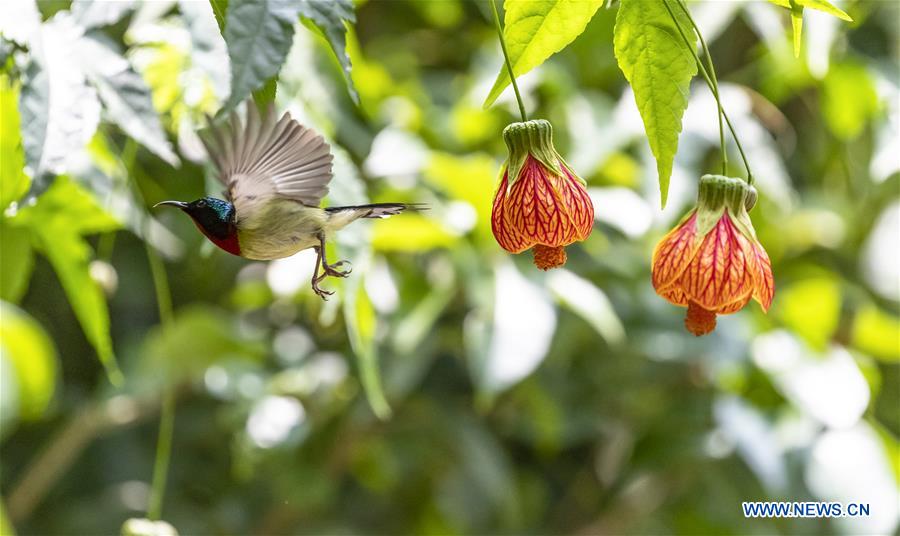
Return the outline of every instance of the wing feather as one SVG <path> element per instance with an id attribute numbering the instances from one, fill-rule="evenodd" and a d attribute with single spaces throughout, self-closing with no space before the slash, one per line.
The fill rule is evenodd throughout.
<path id="1" fill-rule="evenodd" d="M 240 214 L 242 204 L 248 207 L 273 196 L 288 198 L 310 206 L 317 206 L 328 191 L 328 184 L 332 177 L 333 158 L 330 148 L 321 135 L 297 122 L 287 112 L 278 120 L 272 107 L 261 117 L 253 101 L 248 101 L 246 119 L 243 123 L 234 111 L 225 125 L 212 125 L 201 137 L 212 162 L 218 171 L 218 179 L 229 189 L 229 196 Z"/>

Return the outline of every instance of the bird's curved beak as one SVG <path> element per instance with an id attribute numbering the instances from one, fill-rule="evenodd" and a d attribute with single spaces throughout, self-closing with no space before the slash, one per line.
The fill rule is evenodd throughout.
<path id="1" fill-rule="evenodd" d="M 167 200 L 168 201 L 163 201 L 158 203 L 153 206 L 154 209 L 160 206 L 173 206 L 185 210 L 188 206 L 188 204 L 183 202 Z"/>

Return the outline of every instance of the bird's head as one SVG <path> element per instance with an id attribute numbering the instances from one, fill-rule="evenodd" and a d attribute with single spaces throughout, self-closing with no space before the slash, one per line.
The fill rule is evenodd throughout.
<path id="1" fill-rule="evenodd" d="M 190 216 L 198 227 L 205 235 L 214 240 L 228 238 L 235 233 L 235 208 L 229 201 L 207 196 L 191 202 L 169 201 L 163 201 L 154 205 L 154 208 L 161 206 L 175 206 Z"/>

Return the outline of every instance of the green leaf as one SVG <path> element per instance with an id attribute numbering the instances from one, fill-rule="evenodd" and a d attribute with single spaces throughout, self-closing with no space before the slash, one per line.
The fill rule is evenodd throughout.
<path id="1" fill-rule="evenodd" d="M 9 520 L 6 514 L 4 505 L 0 500 L 0 534 L 7 536 L 16 536 L 16 533 L 11 522 Z"/>
<path id="2" fill-rule="evenodd" d="M 768 0 L 772 3 L 790 10 L 793 35 L 793 48 L 795 57 L 799 57 L 802 46 L 802 41 L 803 9 L 806 7 L 824 12 L 846 21 L 854 20 L 845 12 L 825 0 Z"/>
<path id="3" fill-rule="evenodd" d="M 829 14 L 846 21 L 851 22 L 854 20 L 847 13 L 833 5 L 826 0 L 794 0 L 794 2 L 802 6 L 821 11 Z"/>
<path id="4" fill-rule="evenodd" d="M 100 233 L 120 229 L 120 223 L 102 209 L 90 193 L 66 176 L 59 176 L 35 205 L 23 208 L 12 221 L 15 225 L 27 225 L 33 230 L 40 231 L 44 226 L 63 227 L 66 231 L 81 235 Z"/>
<path id="5" fill-rule="evenodd" d="M 867 305 L 857 312 L 853 324 L 852 337 L 853 345 L 863 351 L 883 361 L 896 363 L 900 361 L 900 318 L 882 311 L 874 305 Z"/>
<path id="6" fill-rule="evenodd" d="M 42 416 L 51 402 L 55 389 L 58 368 L 56 351 L 50 338 L 42 327 L 28 314 L 12 304 L 0 301 L 0 314 L 3 320 L 0 324 L 0 354 L 5 363 L 12 364 L 18 396 L 18 417 L 25 420 L 36 419 Z"/>
<path id="7" fill-rule="evenodd" d="M 504 5 L 505 12 L 503 33 L 514 75 L 521 76 L 544 62 L 552 55 L 563 49 L 581 34 L 599 7 L 603 4 L 603 0 L 587 0 L 583 1 L 563 0 L 505 0 Z M 495 82 L 483 106 L 487 109 L 511 82 L 505 64 L 501 69 Z"/>
<path id="8" fill-rule="evenodd" d="M 373 224 L 373 231 L 372 246 L 375 250 L 390 251 L 420 252 L 432 249 L 451 246 L 457 241 L 457 237 L 448 232 L 444 227 L 434 220 L 418 214 L 405 214 L 403 218 L 392 218 L 379 220 Z"/>
<path id="9" fill-rule="evenodd" d="M 377 322 L 377 316 L 369 298 L 364 289 L 359 277 L 347 282 L 344 288 L 345 295 L 343 303 L 345 320 L 351 345 L 357 358 L 362 384 L 369 403 L 376 416 L 381 419 L 388 419 L 391 415 L 391 409 L 384 393 L 378 368 L 378 358 L 375 337 Z"/>
<path id="10" fill-rule="evenodd" d="M 795 58 L 799 58 L 802 46 L 803 7 L 794 0 L 791 0 L 792 4 L 790 10 L 793 38 L 793 50 Z"/>
<path id="11" fill-rule="evenodd" d="M 879 109 L 879 101 L 877 92 L 871 76 L 865 66 L 854 62 L 832 63 L 823 83 L 823 96 L 821 108 L 830 131 L 839 139 L 849 141 L 860 135 L 869 120 L 873 118 Z"/>
<path id="12" fill-rule="evenodd" d="M 806 7 L 824 12 L 849 22 L 854 21 L 847 13 L 833 5 L 829 2 L 825 0 L 768 0 L 774 4 L 791 10 L 791 2 L 801 7 Z"/>
<path id="13" fill-rule="evenodd" d="M 253 91 L 253 97 L 260 111 L 265 111 L 268 104 L 274 102 L 277 84 L 277 76 L 273 76 L 267 80 L 261 89 Z M 209 0 L 212 10 L 220 32 L 224 36 L 226 24 L 226 14 L 228 10 L 229 0 Z M 192 24 L 191 26 L 195 49 L 214 49 L 214 43 L 201 31 L 193 31 L 197 24 Z M 192 4 L 192 0 L 185 0 L 185 5 L 181 9 L 187 15 L 193 11 L 200 11 Z M 212 76 L 214 65 L 208 65 L 207 70 Z M 201 55 L 198 62 L 202 64 L 206 58 Z M 190 18 L 199 18 L 196 13 L 191 13 Z"/>
<path id="14" fill-rule="evenodd" d="M 29 183 L 29 178 L 24 172 L 25 161 L 20 128 L 19 112 L 17 103 L 19 92 L 18 84 L 13 84 L 6 75 L 1 75 L 0 80 L 0 211 L 4 210 L 13 202 L 18 200 L 26 193 Z"/>
<path id="15" fill-rule="evenodd" d="M 60 176 L 54 183 L 39 199 L 35 205 L 22 209 L 15 219 L 16 225 L 27 225 L 35 238 L 36 246 L 51 263 L 88 340 L 95 349 L 112 383 L 117 385 L 121 382 L 122 376 L 114 357 L 109 326 L 109 315 L 102 288 L 90 277 L 89 268 L 91 250 L 89 244 L 81 235 L 115 230 L 120 227 L 119 223 L 100 208 L 89 194 L 65 176 Z"/>
<path id="16" fill-rule="evenodd" d="M 269 106 L 275 101 L 277 90 L 277 76 L 275 76 L 266 81 L 264 85 L 259 89 L 252 92 L 254 101 L 260 111 L 263 112 L 267 110 Z"/>
<path id="17" fill-rule="evenodd" d="M 830 277 L 823 276 L 806 279 L 792 284 L 781 292 L 778 301 L 778 315 L 782 322 L 796 334 L 802 338 L 815 350 L 824 352 L 838 325 L 842 299 L 840 286 L 836 280 Z"/>
<path id="18" fill-rule="evenodd" d="M 224 32 L 226 20 L 226 15 L 228 8 L 229 0 L 209 0 L 212 9 L 220 31 L 224 36 Z"/>
<path id="19" fill-rule="evenodd" d="M 697 66 L 690 50 L 686 46 L 665 5 L 661 1 L 622 0 L 617 14 L 614 35 L 614 50 L 620 68 L 632 87 L 637 105 L 643 121 L 651 150 L 656 158 L 662 206 L 666 204 L 668 188 L 682 124 L 682 117 L 688 103 L 690 81 L 697 72 Z M 696 38 L 688 20 L 676 2 L 665 0 L 678 20 L 678 25 L 691 42 L 691 47 L 696 47 Z"/>
<path id="20" fill-rule="evenodd" d="M 293 39 L 294 25 L 301 7 L 298 2 L 282 0 L 231 0 L 227 7 L 224 35 L 231 64 L 231 94 L 228 100 L 223 106 L 220 114 L 230 111 L 250 95 L 252 91 L 260 88 L 271 78 L 277 75 L 290 49 Z"/>
<path id="21" fill-rule="evenodd" d="M 351 75 L 351 62 L 346 45 L 347 23 L 353 24 L 356 20 L 352 0 L 300 0 L 300 15 L 312 23 L 322 32 L 330 45 L 341 67 L 347 86 L 348 92 L 355 103 L 359 105 L 359 97 L 354 85 Z"/>
<path id="22" fill-rule="evenodd" d="M 18 303 L 27 289 L 34 262 L 34 256 L 30 240 L 30 235 L 27 229 L 11 226 L 4 220 L 0 220 L 0 261 L 0 299 L 13 303 Z"/>

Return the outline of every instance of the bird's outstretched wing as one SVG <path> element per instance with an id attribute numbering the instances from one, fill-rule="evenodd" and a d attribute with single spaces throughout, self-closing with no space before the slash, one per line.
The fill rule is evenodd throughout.
<path id="1" fill-rule="evenodd" d="M 272 106 L 262 119 L 255 104 L 249 99 L 246 104 L 247 118 L 245 125 L 233 111 L 226 125 L 216 126 L 210 120 L 210 129 L 200 136 L 211 159 L 218 171 L 218 178 L 226 186 L 229 197 L 239 213 L 272 197 L 281 197 L 295 200 L 305 205 L 317 207 L 328 191 L 328 184 L 333 177 L 332 168 L 333 157 L 330 148 L 321 135 L 297 122 L 287 113 L 277 120 Z"/>

